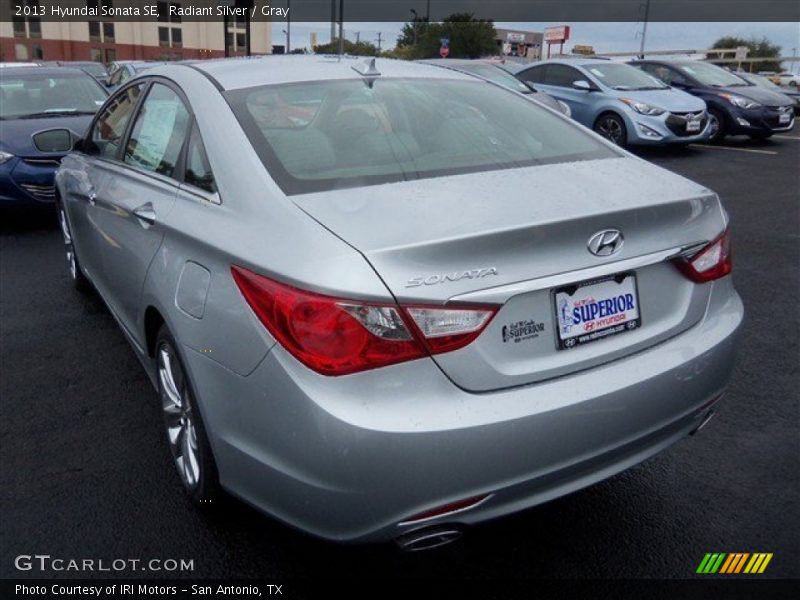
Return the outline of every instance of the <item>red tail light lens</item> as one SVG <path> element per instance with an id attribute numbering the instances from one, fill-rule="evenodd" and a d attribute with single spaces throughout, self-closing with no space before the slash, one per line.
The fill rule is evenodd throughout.
<path id="1" fill-rule="evenodd" d="M 276 281 L 237 266 L 232 266 L 232 275 L 242 294 L 261 322 L 282 346 L 306 366 L 324 375 L 342 375 L 389 365 L 459 348 L 473 341 L 486 326 L 494 313 L 494 309 L 443 309 L 423 307 L 410 307 L 404 310 L 393 304 L 377 304 L 337 298 L 309 292 Z"/>
<path id="2" fill-rule="evenodd" d="M 683 258 L 676 261 L 678 268 L 691 280 L 697 283 L 702 283 L 712 281 L 730 274 L 732 270 L 732 260 L 729 231 L 726 229 L 722 234 L 690 258 Z"/>

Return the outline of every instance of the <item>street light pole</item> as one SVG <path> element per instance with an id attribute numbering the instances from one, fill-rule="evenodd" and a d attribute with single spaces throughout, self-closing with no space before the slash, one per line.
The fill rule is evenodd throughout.
<path id="1" fill-rule="evenodd" d="M 290 12 L 291 4 L 291 0 L 287 0 L 287 11 L 286 15 L 287 21 L 286 46 L 286 54 L 290 54 L 291 50 L 291 16 Z"/>
<path id="2" fill-rule="evenodd" d="M 413 7 L 410 11 L 412 15 L 413 19 L 413 45 L 416 46 L 418 41 L 417 36 L 417 25 L 418 17 L 417 12 Z"/>

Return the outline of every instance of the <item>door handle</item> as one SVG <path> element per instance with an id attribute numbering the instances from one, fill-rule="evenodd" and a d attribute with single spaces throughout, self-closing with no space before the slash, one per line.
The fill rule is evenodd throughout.
<path id="1" fill-rule="evenodd" d="M 147 228 L 153 225 L 156 219 L 156 214 L 151 202 L 148 202 L 134 209 L 133 213 L 143 227 Z"/>

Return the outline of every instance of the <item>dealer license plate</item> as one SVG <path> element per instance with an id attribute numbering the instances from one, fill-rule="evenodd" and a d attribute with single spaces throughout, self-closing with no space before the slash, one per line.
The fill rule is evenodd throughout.
<path id="1" fill-rule="evenodd" d="M 640 312 L 635 273 L 625 273 L 603 279 L 589 281 L 557 289 L 554 295 L 559 349 L 568 349 L 591 342 L 638 328 L 641 324 Z"/>
<path id="2" fill-rule="evenodd" d="M 691 120 L 693 121 L 688 121 L 686 125 L 686 131 L 689 132 L 696 132 L 700 130 L 701 123 L 700 120 Z"/>
<path id="3" fill-rule="evenodd" d="M 788 113 L 784 113 L 779 115 L 779 123 L 782 124 L 788 124 L 790 121 L 791 115 Z"/>

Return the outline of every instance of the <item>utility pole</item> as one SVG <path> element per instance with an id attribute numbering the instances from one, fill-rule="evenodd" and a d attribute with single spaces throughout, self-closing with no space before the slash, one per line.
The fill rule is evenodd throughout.
<path id="1" fill-rule="evenodd" d="M 344 18 L 344 0 L 339 0 L 339 32 L 338 49 L 338 53 L 340 56 L 344 54 L 344 32 L 343 28 Z"/>
<path id="2" fill-rule="evenodd" d="M 418 15 L 416 10 L 412 8 L 410 11 L 412 15 L 413 19 L 413 45 L 416 46 L 418 42 L 418 35 L 417 31 L 418 19 Z"/>
<path id="3" fill-rule="evenodd" d="M 426 20 L 429 24 L 430 22 L 430 0 L 427 0 L 426 5 Z"/>
<path id="4" fill-rule="evenodd" d="M 645 45 L 649 14 L 650 0 L 646 0 L 645 9 L 644 19 L 644 23 L 640 47 L 639 58 L 644 60 Z"/>
<path id="5" fill-rule="evenodd" d="M 377 43 L 377 49 L 379 55 L 381 51 L 382 37 L 382 32 L 378 32 Z"/>
<path id="6" fill-rule="evenodd" d="M 356 42 L 357 44 L 360 43 L 360 31 L 357 31 L 356 34 Z"/>

